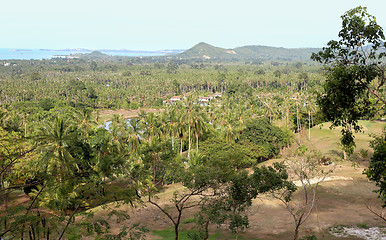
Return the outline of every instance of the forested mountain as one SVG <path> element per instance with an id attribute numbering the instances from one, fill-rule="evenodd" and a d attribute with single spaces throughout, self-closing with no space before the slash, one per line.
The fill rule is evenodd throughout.
<path id="1" fill-rule="evenodd" d="M 207 43 L 201 42 L 193 47 L 177 55 L 180 58 L 188 58 L 211 59 L 238 60 L 273 60 L 296 61 L 308 61 L 312 53 L 321 50 L 318 48 L 295 48 L 293 49 L 254 45 L 239 47 L 232 49 L 227 49 L 213 46 Z"/>

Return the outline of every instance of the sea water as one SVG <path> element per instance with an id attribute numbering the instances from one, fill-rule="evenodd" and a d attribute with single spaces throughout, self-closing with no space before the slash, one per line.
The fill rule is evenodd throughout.
<path id="1" fill-rule="evenodd" d="M 91 53 L 91 51 L 78 51 L 56 50 L 52 50 L 30 49 L 18 49 L 4 48 L 0 48 L 0 60 L 16 59 L 19 60 L 29 60 L 34 59 L 38 60 L 45 59 L 50 59 L 55 56 L 66 55 L 76 54 L 83 53 Z M 101 51 L 107 55 L 118 56 L 159 56 L 165 54 L 154 52 L 121 52 L 117 51 L 111 52 L 107 52 Z"/>

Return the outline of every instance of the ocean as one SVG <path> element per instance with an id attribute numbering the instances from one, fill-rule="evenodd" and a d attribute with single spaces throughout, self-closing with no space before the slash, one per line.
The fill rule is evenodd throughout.
<path id="1" fill-rule="evenodd" d="M 54 50 L 32 49 L 20 49 L 0 48 L 0 60 L 9 60 L 13 59 L 22 60 L 29 60 L 34 59 L 38 60 L 45 59 L 49 59 L 54 56 L 61 55 L 69 55 L 79 53 L 90 53 L 90 51 L 86 51 L 78 50 L 80 51 L 58 50 Z M 149 52 L 121 51 L 123 52 L 117 51 L 100 51 L 108 55 L 119 56 L 161 56 L 166 54 L 162 52 Z"/>

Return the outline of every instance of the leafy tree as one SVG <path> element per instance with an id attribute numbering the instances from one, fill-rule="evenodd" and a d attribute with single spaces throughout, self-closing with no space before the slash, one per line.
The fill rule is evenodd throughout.
<path id="1" fill-rule="evenodd" d="M 312 54 L 312 59 L 321 63 L 327 64 L 326 71 L 327 79 L 319 96 L 317 102 L 325 115 L 327 120 L 332 122 L 332 126 L 343 126 L 341 141 L 347 152 L 351 153 L 355 145 L 352 130 L 358 131 L 361 127 L 357 124 L 359 119 L 374 115 L 374 109 L 377 104 L 386 104 L 386 101 L 382 94 L 385 77 L 385 69 L 382 61 L 386 55 L 385 49 L 386 47 L 385 38 L 382 27 L 377 24 L 376 18 L 368 13 L 366 8 L 360 6 L 346 12 L 342 17 L 342 28 L 339 34 L 339 41 L 331 40 L 322 51 Z"/>
<path id="2" fill-rule="evenodd" d="M 274 73 L 275 77 L 280 78 L 282 73 L 280 70 L 275 70 Z"/>
<path id="3" fill-rule="evenodd" d="M 370 180 L 375 182 L 379 189 L 375 191 L 378 192 L 379 196 L 383 202 L 383 207 L 386 207 L 386 160 L 385 162 L 386 156 L 386 131 L 380 136 L 376 137 L 370 144 L 373 149 L 374 149 L 374 153 L 370 160 L 370 164 L 368 168 L 364 172 Z M 386 222 L 386 218 L 381 218 L 384 219 Z"/>
<path id="4" fill-rule="evenodd" d="M 157 189 L 150 185 L 148 188 L 148 202 L 155 206 L 173 223 L 174 227 L 175 236 L 175 240 L 179 240 L 179 229 L 183 214 L 186 210 L 195 207 L 199 205 L 196 201 L 191 200 L 195 196 L 200 196 L 204 197 L 208 192 L 211 188 L 214 189 L 212 184 L 216 181 L 214 179 L 211 175 L 212 171 L 208 171 L 208 167 L 198 165 L 196 166 L 192 166 L 188 168 L 181 167 L 173 169 L 174 174 L 178 177 L 182 184 L 185 188 L 179 191 L 174 192 L 171 202 L 174 207 L 171 209 L 168 205 L 162 207 L 159 203 L 158 205 L 155 194 Z M 178 214 L 174 214 L 172 209 L 176 209 L 177 213 Z"/>
<path id="5" fill-rule="evenodd" d="M 265 155 L 261 157 L 270 158 L 277 155 L 280 151 L 280 149 L 286 147 L 290 145 L 292 141 L 292 135 L 287 131 L 283 130 L 276 126 L 273 126 L 267 118 L 262 119 L 253 119 L 247 122 L 242 134 L 240 137 L 239 142 L 248 142 L 252 144 L 256 145 L 260 147 L 264 150 Z"/>
<path id="6" fill-rule="evenodd" d="M 236 234 L 236 239 L 238 239 L 240 233 L 250 226 L 248 217 L 245 213 L 252 203 L 252 200 L 267 192 L 285 189 L 291 193 L 297 189 L 293 183 L 288 181 L 289 176 L 284 165 L 280 163 L 276 163 L 272 166 L 266 167 L 265 166 L 259 167 L 255 166 L 253 169 L 253 174 L 248 174 L 247 170 L 236 170 L 229 165 L 223 163 L 223 161 L 219 162 L 214 159 L 212 159 L 206 163 L 206 166 L 211 165 L 207 172 L 211 174 L 211 179 L 217 179 L 217 183 L 215 191 L 213 191 L 213 195 L 208 198 L 202 199 L 200 206 L 201 208 L 198 214 L 198 223 L 200 226 L 200 231 L 202 234 L 201 239 L 209 239 L 209 234 L 208 229 L 209 223 L 214 223 L 218 225 L 223 224 L 227 221 L 229 225 L 229 229 Z"/>
<path id="7" fill-rule="evenodd" d="M 30 78 L 32 81 L 36 81 L 41 79 L 41 76 L 39 72 L 33 72 L 30 74 Z"/>
<path id="8" fill-rule="evenodd" d="M 41 100 L 39 104 L 41 108 L 42 108 L 46 111 L 48 111 L 53 108 L 55 107 L 55 101 L 51 99 L 47 98 L 45 98 Z"/>
<path id="9" fill-rule="evenodd" d="M 215 159 L 224 163 L 221 164 L 228 164 L 232 163 L 232 167 L 240 168 L 249 167 L 253 165 L 263 158 L 265 158 L 267 155 L 263 148 L 261 146 L 245 143 L 240 144 L 233 142 L 227 142 L 221 139 L 218 138 L 214 139 L 208 139 L 201 143 L 200 147 L 201 151 L 200 152 L 209 159 Z"/>

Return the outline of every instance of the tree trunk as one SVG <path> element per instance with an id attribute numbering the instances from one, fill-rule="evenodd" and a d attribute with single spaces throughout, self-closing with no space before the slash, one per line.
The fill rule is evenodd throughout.
<path id="1" fill-rule="evenodd" d="M 190 159 L 190 155 L 191 145 L 191 125 L 189 121 L 189 137 L 187 138 L 189 138 L 188 153 L 188 159 Z"/>
<path id="2" fill-rule="evenodd" d="M 297 125 L 298 133 L 299 145 L 301 141 L 300 138 L 300 128 L 299 117 L 298 104 L 297 106 Z"/>
<path id="3" fill-rule="evenodd" d="M 199 137 L 200 136 L 196 135 L 196 150 L 198 154 L 199 141 Z"/>
<path id="4" fill-rule="evenodd" d="M 286 126 L 288 129 L 289 121 L 289 108 L 287 108 L 286 113 Z"/>
<path id="5" fill-rule="evenodd" d="M 178 229 L 178 224 L 175 224 L 175 240 L 178 240 L 179 231 L 178 233 L 179 230 Z"/>
<path id="6" fill-rule="evenodd" d="M 298 240 L 299 226 L 296 226 L 294 234 L 294 240 Z"/>
<path id="7" fill-rule="evenodd" d="M 209 232 L 208 228 L 209 224 L 209 220 L 207 220 L 205 224 L 205 235 L 204 240 L 207 240 L 209 237 Z"/>
<path id="8" fill-rule="evenodd" d="M 310 141 L 311 135 L 310 131 L 311 125 L 311 114 L 309 110 L 309 138 L 308 138 Z"/>
<path id="9" fill-rule="evenodd" d="M 183 145 L 183 141 L 181 137 L 180 139 L 180 153 L 182 156 Z"/>

